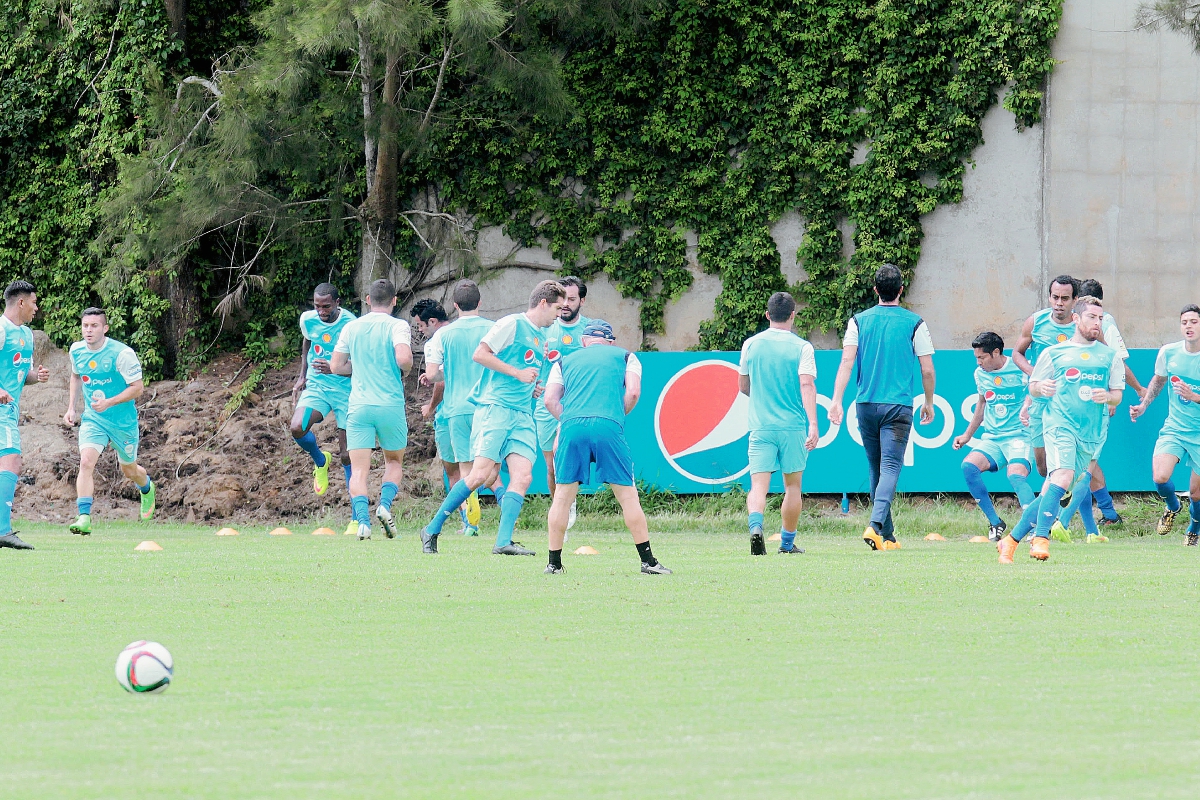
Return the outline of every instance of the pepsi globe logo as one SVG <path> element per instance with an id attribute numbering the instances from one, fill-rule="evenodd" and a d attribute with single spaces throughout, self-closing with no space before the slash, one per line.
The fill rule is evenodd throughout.
<path id="1" fill-rule="evenodd" d="M 537 363 L 537 356 L 536 352 L 532 349 L 527 349 L 524 354 L 524 361 L 527 365 L 531 365 Z"/>
<path id="2" fill-rule="evenodd" d="M 81 376 L 81 381 L 86 384 L 91 382 L 91 378 L 90 376 L 85 374 Z"/>
<path id="3" fill-rule="evenodd" d="M 21 362 L 21 356 L 19 352 L 18 353 L 14 353 L 13 357 L 12 362 L 14 366 L 19 366 Z"/>
<path id="4" fill-rule="evenodd" d="M 546 353 L 547 359 L 552 362 L 556 362 L 561 359 L 561 355 L 560 351 L 556 350 L 551 350 Z"/>
<path id="5" fill-rule="evenodd" d="M 739 391 L 737 366 L 726 361 L 708 360 L 692 364 L 679 371 L 667 382 L 658 399 L 654 415 L 654 427 L 659 448 L 665 458 L 678 473 L 695 482 L 713 485 L 735 481 L 748 472 L 748 422 L 749 398 Z"/>
<path id="6" fill-rule="evenodd" d="M 316 356 L 320 356 L 323 355 L 323 348 L 318 344 L 313 344 L 313 351 Z"/>
<path id="7" fill-rule="evenodd" d="M 1080 380 L 1081 373 L 1079 369 L 1073 367 L 1066 370 L 1064 377 L 1068 381 L 1074 382 Z"/>
<path id="8" fill-rule="evenodd" d="M 996 395 L 995 391 L 988 390 L 984 395 L 985 402 L 991 403 L 995 399 Z"/>

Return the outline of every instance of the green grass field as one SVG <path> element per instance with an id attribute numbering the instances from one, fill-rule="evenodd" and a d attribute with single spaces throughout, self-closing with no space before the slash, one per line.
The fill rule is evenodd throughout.
<path id="1" fill-rule="evenodd" d="M 98 525 L 89 540 L 38 524 L 20 526 L 35 553 L 0 551 L 3 754 L 0 760 L 0 794 L 7 798 L 213 797 L 590 797 L 1071 798 L 1194 797 L 1200 782 L 1199 618 L 1196 609 L 1200 551 L 1180 546 L 1180 535 L 1136 537 L 1156 511 L 1151 504 L 1129 510 L 1129 530 L 1106 545 L 1052 545 L 1052 561 L 998 567 L 994 548 L 963 541 L 981 528 L 978 514 L 953 505 L 906 505 L 898 517 L 904 551 L 871 554 L 856 536 L 864 517 L 805 518 L 804 557 L 750 558 L 735 500 L 710 502 L 707 515 L 665 514 L 653 522 L 655 552 L 675 575 L 640 576 L 633 547 L 612 517 L 584 516 L 567 549 L 591 543 L 599 557 L 565 556 L 566 575 L 543 576 L 545 540 L 533 532 L 518 537 L 539 551 L 537 559 L 492 557 L 489 540 L 445 535 L 439 557 L 423 556 L 416 536 L 360 543 L 349 537 L 312 537 L 309 524 L 290 537 L 268 537 L 263 526 L 226 539 L 196 525 Z M 127 696 L 112 677 L 117 651 L 138 637 L 161 641 L 176 657 L 176 682 L 161 696 Z M 163 552 L 134 553 L 141 539 L 155 539 Z M 950 542 L 924 542 L 928 531 L 940 531 Z"/>

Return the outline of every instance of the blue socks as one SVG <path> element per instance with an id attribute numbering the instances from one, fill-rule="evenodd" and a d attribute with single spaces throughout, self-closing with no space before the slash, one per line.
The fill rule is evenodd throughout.
<path id="1" fill-rule="evenodd" d="M 315 465 L 321 467 L 325 465 L 325 457 L 319 445 L 313 432 L 310 430 L 302 436 L 295 439 L 296 443 L 306 452 L 310 455 Z"/>
<path id="2" fill-rule="evenodd" d="M 152 482 L 147 476 L 147 483 L 143 486 L 135 484 L 139 490 L 143 494 L 148 494 L 153 486 Z M 86 512 L 80 512 L 83 513 L 88 513 Z"/>
<path id="3" fill-rule="evenodd" d="M 351 497 L 353 515 L 353 519 L 360 524 L 370 525 L 369 501 L 368 497 L 359 495 Z"/>
<path id="4" fill-rule="evenodd" d="M 789 551 L 793 548 L 796 535 L 796 531 L 787 531 L 781 529 L 781 550 Z"/>
<path id="5" fill-rule="evenodd" d="M 514 491 L 506 491 L 501 502 L 501 514 L 496 541 L 496 547 L 503 547 L 511 543 L 516 523 L 525 500 L 525 496 Z"/>
<path id="6" fill-rule="evenodd" d="M 748 526 L 751 533 L 753 533 L 755 528 L 758 528 L 761 533 L 764 523 L 764 516 L 762 513 L 754 512 L 749 512 L 748 517 Z"/>
<path id="7" fill-rule="evenodd" d="M 82 515 L 90 515 L 93 503 L 93 497 L 90 496 L 86 497 L 79 497 L 77 501 L 78 514 Z"/>
<path id="8" fill-rule="evenodd" d="M 1059 523 L 1068 528 L 1072 519 L 1077 511 L 1085 518 L 1084 525 L 1086 530 L 1088 524 L 1086 518 L 1091 512 L 1091 497 L 1090 484 L 1091 478 L 1090 474 L 1085 472 L 1079 479 L 1073 487 L 1071 500 L 1059 515 Z M 1083 512 L 1086 507 L 1087 513 Z"/>
<path id="9" fill-rule="evenodd" d="M 1000 524 L 1000 519 L 996 512 L 987 489 L 983 482 L 981 470 L 974 464 L 964 460 L 961 467 L 968 490 L 987 519 L 990 525 L 994 526 Z"/>
<path id="10" fill-rule="evenodd" d="M 346 486 L 348 491 L 352 472 L 351 465 L 347 463 L 342 465 L 344 473 Z"/>
<path id="11" fill-rule="evenodd" d="M 1200 534 L 1200 501 L 1192 500 L 1190 503 L 1190 522 L 1188 530 L 1188 534 Z"/>
<path id="12" fill-rule="evenodd" d="M 7 535 L 12 532 L 11 518 L 16 487 L 18 482 L 18 475 L 9 471 L 0 471 L 0 535 Z"/>
<path id="13" fill-rule="evenodd" d="M 430 535 L 437 535 L 441 533 L 444 523 L 469 497 L 472 491 L 464 480 L 459 480 L 450 490 L 438 510 L 425 528 L 426 533 Z"/>
<path id="14" fill-rule="evenodd" d="M 1092 491 L 1092 495 L 1095 499 L 1096 503 L 1104 517 L 1109 520 L 1116 521 L 1119 517 L 1115 509 L 1112 498 L 1105 485 Z"/>
<path id="15" fill-rule="evenodd" d="M 380 501 L 380 505 L 390 511 L 393 502 L 398 492 L 399 488 L 397 484 L 392 482 L 384 482 L 381 488 Z"/>
<path id="16" fill-rule="evenodd" d="M 1155 486 L 1158 493 L 1165 502 L 1168 509 L 1173 512 L 1177 512 L 1181 509 L 1181 505 L 1176 493 L 1175 487 L 1171 479 L 1163 483 L 1156 483 Z"/>
<path id="17" fill-rule="evenodd" d="M 492 491 L 498 507 L 502 506 L 503 499 L 506 493 L 506 487 L 500 482 Z"/>
<path id="18" fill-rule="evenodd" d="M 1040 508 L 1040 504 L 1035 500 L 1025 507 L 1021 518 L 1017 524 L 1009 533 L 1016 541 L 1020 542 L 1034 527 Z"/>
<path id="19" fill-rule="evenodd" d="M 1038 503 L 1037 522 L 1035 536 L 1043 538 L 1049 538 L 1049 530 L 1053 523 L 1058 518 L 1059 508 L 1059 503 L 1066 493 L 1065 489 L 1047 481 L 1044 487 Z"/>
<path id="20" fill-rule="evenodd" d="M 1027 476 L 1013 473 L 1009 473 L 1008 479 L 1016 494 L 1020 505 L 1023 509 L 1027 508 L 1035 499 L 1035 493 L 1028 484 Z"/>

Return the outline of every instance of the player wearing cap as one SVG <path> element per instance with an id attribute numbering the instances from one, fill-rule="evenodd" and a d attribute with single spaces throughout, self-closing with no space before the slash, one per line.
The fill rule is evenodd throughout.
<path id="1" fill-rule="evenodd" d="M 1172 478 L 1175 468 L 1181 463 L 1187 463 L 1192 469 L 1189 483 L 1190 503 L 1190 522 L 1187 532 L 1186 545 L 1196 546 L 1200 536 L 1200 306 L 1190 304 L 1181 309 L 1180 322 L 1183 340 L 1160 347 L 1157 355 L 1154 374 L 1140 403 L 1130 408 L 1130 418 L 1135 422 L 1142 416 L 1165 386 L 1170 385 L 1168 414 L 1154 447 L 1152 469 L 1155 487 L 1167 505 L 1157 526 L 1158 533 L 1164 535 L 1170 532 L 1181 507 Z"/>
<path id="2" fill-rule="evenodd" d="M 408 434 L 403 379 L 412 366 L 411 331 L 408 322 L 391 316 L 396 303 L 396 292 L 391 280 L 381 279 L 371 283 L 368 297 L 369 313 L 345 325 L 335 346 L 331 366 L 333 374 L 349 376 L 351 380 L 347 419 L 347 442 L 352 468 L 350 488 L 353 516 L 348 533 L 355 529 L 359 540 L 369 539 L 371 534 L 368 486 L 372 452 L 377 440 L 384 456 L 385 466 L 379 504 L 375 511 L 387 537 L 392 538 L 395 534 L 391 505 L 399 489 Z"/>
<path id="3" fill-rule="evenodd" d="M 752 490 L 746 495 L 752 555 L 766 555 L 763 529 L 767 495 L 772 475 L 781 471 L 785 490 L 781 508 L 781 542 L 779 553 L 800 554 L 805 551 L 794 543 L 802 505 L 802 479 L 809 452 L 817 446 L 819 433 L 816 416 L 816 366 L 813 346 L 792 331 L 796 312 L 795 300 L 787 292 L 777 292 L 769 298 L 765 315 L 769 322 L 767 329 L 747 339 L 742 346 L 739 370 L 739 389 L 750 398 L 748 458 Z"/>
<path id="4" fill-rule="evenodd" d="M 644 574 L 671 574 L 670 570 L 657 561 L 651 550 L 646 517 L 642 509 L 634 481 L 632 456 L 624 434 L 624 419 L 637 403 L 641 390 L 641 365 L 634 354 L 616 346 L 612 327 L 604 320 L 591 320 L 580 332 L 580 347 L 553 365 L 547 381 L 544 406 L 560 424 L 555 468 L 559 481 L 548 515 L 549 561 L 544 573 L 555 574 L 564 572 L 561 556 L 569 515 L 581 484 L 589 482 L 593 465 L 598 480 L 609 485 L 622 510 L 626 525 L 633 537 Z"/>
<path id="5" fill-rule="evenodd" d="M 321 449 L 311 428 L 331 413 L 335 414 L 340 459 L 348 489 L 351 475 L 350 460 L 346 442 L 346 423 L 351 383 L 350 378 L 331 373 L 330 359 L 343 327 L 356 318 L 353 313 L 341 307 L 337 288 L 328 282 L 315 286 L 313 294 L 313 308 L 300 315 L 299 325 L 303 340 L 299 372 L 292 391 L 294 412 L 290 422 L 290 430 L 298 446 L 313 459 L 313 490 L 318 495 L 324 495 L 328 487 L 328 474 L 332 459 L 331 453 Z"/>
<path id="6" fill-rule="evenodd" d="M 978 393 L 974 414 L 965 432 L 953 440 L 953 448 L 957 450 L 968 444 L 982 424 L 983 432 L 961 464 L 968 489 L 989 522 L 988 537 L 993 542 L 999 542 L 1007 529 L 1007 524 L 997 513 L 982 478 L 982 473 L 1005 470 L 1022 508 L 1028 507 L 1035 496 L 1027 481 L 1031 468 L 1031 450 L 1027 433 L 1019 417 L 1019 410 L 1026 399 L 1028 378 L 1012 359 L 1003 355 L 1004 342 L 998 334 L 988 331 L 978 335 L 972 342 L 977 365 L 974 376 Z"/>
<path id="7" fill-rule="evenodd" d="M 1030 378 L 1029 393 L 1049 399 L 1049 405 L 1045 408 L 1044 433 L 1048 475 L 1038 500 L 1030 505 L 1011 534 L 1005 536 L 998 545 L 1000 564 L 1011 564 L 1018 542 L 1036 525 L 1036 534 L 1030 549 L 1030 557 L 1043 561 L 1049 558 L 1049 539 L 1051 524 L 1057 520 L 1060 500 L 1074 483 L 1074 478 L 1100 455 L 1107 435 L 1109 407 L 1120 402 L 1124 387 L 1123 363 L 1116 351 L 1100 341 L 1103 310 L 1100 300 L 1086 296 L 1076 299 L 1072 315 L 1077 327 L 1071 339 L 1043 350 Z"/>
<path id="8" fill-rule="evenodd" d="M 92 306 L 81 313 L 81 327 L 83 340 L 75 343 L 68 349 L 71 366 L 70 391 L 64 421 L 69 427 L 79 423 L 80 466 L 76 482 L 78 519 L 68 528 L 73 534 L 91 535 L 91 515 L 94 487 L 94 471 L 101 453 L 111 443 L 116 454 L 121 472 L 136 485 L 140 494 L 140 519 L 152 520 L 155 509 L 155 487 L 144 468 L 137 463 L 140 436 L 135 401 L 144 391 L 142 367 L 132 348 L 106 336 L 109 329 L 104 310 Z M 76 403 L 82 392 L 84 407 L 82 414 L 77 413 Z"/>
<path id="9" fill-rule="evenodd" d="M 25 384 L 48 381 L 49 371 L 43 366 L 32 369 L 34 344 L 32 331 L 28 326 L 38 311 L 36 292 L 33 284 L 23 280 L 13 280 L 4 291 L 5 308 L 0 323 L 3 339 L 0 343 L 0 546 L 20 550 L 30 550 L 34 547 L 20 539 L 12 529 L 11 518 L 16 487 L 22 465 L 19 423 L 19 401 Z"/>
<path id="10" fill-rule="evenodd" d="M 471 451 L 474 459 L 470 472 L 453 487 L 422 533 L 426 552 L 437 553 L 437 539 L 447 518 L 480 487 L 494 479 L 501 463 L 507 464 L 509 472 L 509 484 L 500 501 L 501 516 L 493 555 L 536 555 L 511 539 L 532 477 L 532 464 L 536 458 L 537 438 L 531 402 L 543 392 L 538 380 L 544 358 L 546 328 L 558 317 L 565 295 L 563 287 L 554 281 L 542 281 L 531 294 L 526 312 L 509 315 L 496 322 L 481 340 L 472 357 L 485 368 L 473 395 L 475 409 L 472 421 Z"/>

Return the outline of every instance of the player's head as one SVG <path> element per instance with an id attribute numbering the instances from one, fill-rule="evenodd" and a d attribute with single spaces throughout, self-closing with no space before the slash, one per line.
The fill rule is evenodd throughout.
<path id="1" fill-rule="evenodd" d="M 902 274 L 899 268 L 892 264 L 885 263 L 876 270 L 874 281 L 874 289 L 880 301 L 885 302 L 896 302 L 904 288 Z"/>
<path id="2" fill-rule="evenodd" d="M 1103 288 L 1100 282 L 1095 279 L 1086 279 L 1079 282 L 1077 291 L 1079 296 L 1091 296 L 1103 301 L 1104 297 Z"/>
<path id="3" fill-rule="evenodd" d="M 1049 305 L 1056 319 L 1064 323 L 1069 319 L 1072 313 L 1072 308 L 1078 295 L 1078 281 L 1069 275 L 1060 275 L 1052 280 L 1049 286 Z"/>
<path id="4" fill-rule="evenodd" d="M 615 344 L 616 337 L 611 325 L 604 320 L 596 319 L 588 323 L 581 334 L 581 343 L 583 347 L 595 345 L 608 345 Z"/>
<path id="5" fill-rule="evenodd" d="M 565 289 L 565 297 L 559 317 L 563 323 L 572 324 L 578 319 L 587 294 L 587 286 L 583 281 L 574 276 L 566 276 L 557 281 Z"/>
<path id="6" fill-rule="evenodd" d="M 368 302 L 372 312 L 379 312 L 390 313 L 396 302 L 396 290 L 394 285 L 389 279 L 379 279 L 370 284 L 368 295 Z"/>
<path id="7" fill-rule="evenodd" d="M 556 281 L 547 280 L 539 283 L 530 295 L 527 315 L 531 322 L 540 327 L 546 327 L 553 323 L 555 319 L 559 318 L 566 296 L 566 292 L 562 285 Z"/>
<path id="8" fill-rule="evenodd" d="M 439 327 L 447 322 L 447 315 L 441 303 L 429 298 L 425 298 L 416 302 L 413 306 L 410 313 L 414 318 L 416 326 L 423 336 L 427 338 L 433 334 Z"/>
<path id="9" fill-rule="evenodd" d="M 98 307 L 90 307 L 83 310 L 81 314 L 81 330 L 84 341 L 89 345 L 94 345 L 102 343 L 109 329 L 105 311 Z"/>
<path id="10" fill-rule="evenodd" d="M 455 308 L 460 312 L 472 312 L 478 309 L 481 299 L 481 295 L 477 284 L 473 280 L 465 279 L 458 282 L 453 291 L 452 298 Z"/>
<path id="11" fill-rule="evenodd" d="M 794 299 L 788 292 L 776 292 L 768 299 L 766 315 L 769 321 L 776 324 L 791 323 L 796 313 L 796 304 Z"/>
<path id="12" fill-rule="evenodd" d="M 976 336 L 971 344 L 978 366 L 988 372 L 993 372 L 1001 368 L 1005 362 L 1005 358 L 1003 354 L 1004 344 L 1002 337 L 993 331 L 985 331 Z"/>
<path id="13" fill-rule="evenodd" d="M 322 322 L 329 324 L 336 320 L 340 312 L 340 303 L 338 290 L 333 284 L 327 282 L 316 285 L 313 294 L 313 306 Z"/>
<path id="14" fill-rule="evenodd" d="M 10 309 L 14 309 L 21 325 L 27 325 L 32 321 L 38 310 L 36 292 L 32 283 L 24 280 L 14 280 L 5 288 L 4 295 L 6 311 Z"/>
<path id="15" fill-rule="evenodd" d="M 1181 311 L 1180 321 L 1181 329 L 1184 339 L 1190 342 L 1194 342 L 1200 339 L 1200 307 L 1195 304 L 1187 304 Z"/>
<path id="16" fill-rule="evenodd" d="M 1077 298 L 1072 309 L 1072 317 L 1075 322 L 1077 333 L 1089 343 L 1097 340 L 1101 337 L 1102 321 L 1104 313 L 1102 303 L 1099 299 L 1092 296 L 1082 296 Z"/>

